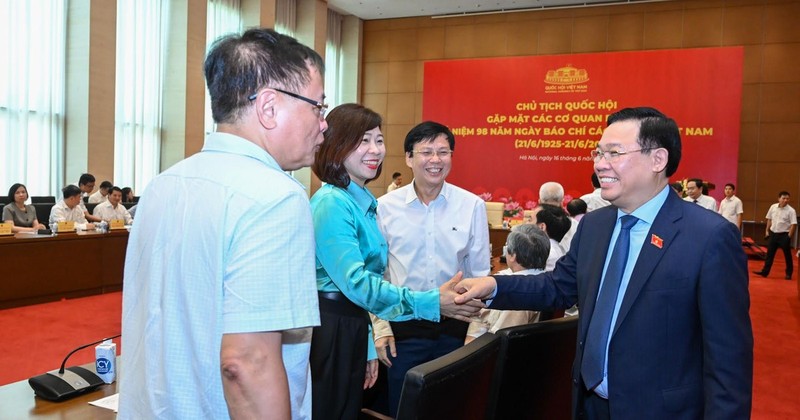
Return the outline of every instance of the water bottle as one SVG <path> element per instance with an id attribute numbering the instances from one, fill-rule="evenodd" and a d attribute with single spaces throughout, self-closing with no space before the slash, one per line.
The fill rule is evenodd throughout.
<path id="1" fill-rule="evenodd" d="M 57 235 L 58 228 L 58 224 L 55 222 L 51 223 L 50 223 L 49 227 L 50 227 L 52 237 Z"/>

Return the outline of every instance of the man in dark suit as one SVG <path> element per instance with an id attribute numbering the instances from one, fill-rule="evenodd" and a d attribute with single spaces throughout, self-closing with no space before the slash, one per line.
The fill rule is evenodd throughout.
<path id="1" fill-rule="evenodd" d="M 505 276 L 464 279 L 456 288 L 464 294 L 455 300 L 460 303 L 473 298 L 487 300 L 491 309 L 534 309 L 567 308 L 578 302 L 581 314 L 573 372 L 575 418 L 722 419 L 747 419 L 751 414 L 753 338 L 750 320 L 747 266 L 736 227 L 717 214 L 680 199 L 669 188 L 668 178 L 676 171 L 681 155 L 681 137 L 676 122 L 652 108 L 628 108 L 612 114 L 596 150 L 592 152 L 604 199 L 614 204 L 587 214 L 580 224 L 568 254 L 559 261 L 553 272 L 535 276 Z"/>

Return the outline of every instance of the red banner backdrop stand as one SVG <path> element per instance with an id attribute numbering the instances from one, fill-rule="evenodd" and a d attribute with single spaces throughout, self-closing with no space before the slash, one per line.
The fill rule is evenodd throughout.
<path id="1" fill-rule="evenodd" d="M 538 188 L 543 182 L 556 181 L 563 185 L 568 195 L 577 197 L 593 190 L 590 181 L 593 164 L 589 156 L 600 138 L 608 115 L 623 107 L 652 106 L 676 120 L 682 132 L 683 158 L 673 181 L 697 176 L 718 186 L 736 181 L 740 123 L 743 47 L 710 48 L 440 61 L 425 62 L 424 68 L 423 119 L 437 121 L 450 127 L 457 136 L 453 167 L 447 181 L 478 194 L 491 193 L 494 200 L 512 198 L 524 205 L 528 200 L 538 200 Z M 718 200 L 722 198 L 722 187 L 710 192 Z"/>

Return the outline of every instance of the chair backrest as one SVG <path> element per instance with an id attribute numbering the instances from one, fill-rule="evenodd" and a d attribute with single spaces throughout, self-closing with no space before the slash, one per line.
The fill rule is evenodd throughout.
<path id="1" fill-rule="evenodd" d="M 487 220 L 491 228 L 501 228 L 503 223 L 503 215 L 504 203 L 500 202 L 486 202 Z"/>
<path id="2" fill-rule="evenodd" d="M 54 204 L 56 203 L 55 196 L 31 196 L 31 202 L 32 204 L 41 203 L 47 203 Z"/>
<path id="3" fill-rule="evenodd" d="M 88 212 L 88 213 L 93 215 L 94 213 L 94 211 L 95 207 L 100 203 L 88 203 L 84 205 L 86 205 L 86 209 Z"/>
<path id="4" fill-rule="evenodd" d="M 49 219 L 51 212 L 52 208 L 56 203 L 32 203 L 36 211 L 37 217 L 38 222 L 45 225 L 49 225 Z"/>
<path id="5" fill-rule="evenodd" d="M 500 350 L 500 338 L 488 332 L 468 344 L 444 356 L 410 369 L 405 377 L 397 414 L 397 420 L 454 419 L 484 418 L 494 409 L 490 389 Z"/>
<path id="6" fill-rule="evenodd" d="M 570 419 L 572 408 L 572 393 L 571 370 L 575 356 L 578 321 L 578 316 L 501 329 L 496 333 L 501 340 L 501 354 L 492 387 L 495 411 L 486 418 L 494 419 Z"/>

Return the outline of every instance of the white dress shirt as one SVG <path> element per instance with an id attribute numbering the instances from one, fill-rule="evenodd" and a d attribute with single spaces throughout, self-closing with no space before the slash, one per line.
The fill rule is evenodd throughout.
<path id="1" fill-rule="evenodd" d="M 742 202 L 739 198 L 734 195 L 728 199 L 727 197 L 720 201 L 718 213 L 721 215 L 732 223 L 738 226 L 738 219 L 739 215 L 743 213 L 743 206 Z"/>
<path id="2" fill-rule="evenodd" d="M 82 207 L 77 205 L 71 209 L 67 206 L 63 199 L 62 199 L 52 207 L 49 222 L 54 223 L 68 221 L 74 221 L 76 229 L 85 230 L 88 222 L 85 217 Z"/>
<path id="3" fill-rule="evenodd" d="M 107 222 L 113 220 L 124 220 L 126 225 L 130 225 L 134 220 L 124 205 L 118 204 L 115 208 L 108 200 L 97 205 L 94 210 L 93 215 Z"/>
<path id="4" fill-rule="evenodd" d="M 425 291 L 440 287 L 459 271 L 463 272 L 463 278 L 486 276 L 490 269 L 490 255 L 487 217 L 485 203 L 479 196 L 445 182 L 438 197 L 426 205 L 417 197 L 413 182 L 383 196 L 378 199 L 377 217 L 380 230 L 387 242 L 389 253 L 385 279 L 396 285 L 408 287 L 412 290 Z M 392 334 L 389 322 L 373 319 L 374 339 Z"/>
<path id="5" fill-rule="evenodd" d="M 715 212 L 717 211 L 717 204 L 716 200 L 712 197 L 702 194 L 696 200 L 688 196 L 684 197 L 684 201 L 694 202 L 699 205 L 705 208 Z"/>

